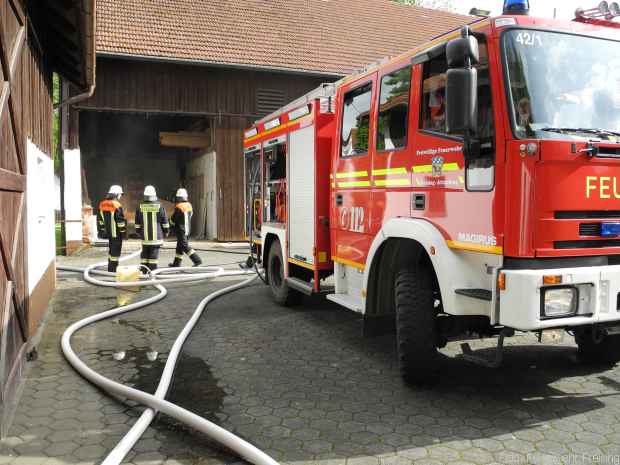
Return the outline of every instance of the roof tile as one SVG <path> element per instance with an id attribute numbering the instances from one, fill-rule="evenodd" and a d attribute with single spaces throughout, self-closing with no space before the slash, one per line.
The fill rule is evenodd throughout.
<path id="1" fill-rule="evenodd" d="M 260 68 L 291 69 L 322 74 L 345 75 L 383 57 L 396 55 L 418 46 L 438 34 L 470 22 L 472 18 L 443 11 L 403 5 L 390 0 L 97 0 L 97 52 L 165 58 L 237 66 L 252 66 Z"/>

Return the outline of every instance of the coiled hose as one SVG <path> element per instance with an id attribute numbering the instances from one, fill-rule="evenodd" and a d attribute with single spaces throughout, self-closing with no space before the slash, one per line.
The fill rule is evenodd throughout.
<path id="1" fill-rule="evenodd" d="M 60 271 L 82 272 L 85 281 L 98 286 L 118 288 L 151 285 L 158 289 L 159 293 L 146 299 L 96 314 L 76 322 L 69 326 L 62 335 L 61 348 L 67 360 L 78 373 L 90 382 L 114 396 L 133 400 L 148 407 L 128 432 L 103 461 L 101 465 L 118 465 L 144 433 L 158 412 L 168 415 L 203 433 L 248 462 L 258 465 L 279 465 L 276 461 L 251 444 L 208 420 L 164 399 L 170 386 L 176 365 L 184 343 L 209 303 L 222 296 L 242 288 L 252 283 L 259 276 L 253 270 L 227 271 L 220 267 L 164 268 L 155 271 L 135 282 L 119 282 L 95 278 L 91 275 L 112 277 L 116 274 L 95 269 L 104 266 L 108 263 L 103 262 L 88 266 L 84 269 L 67 266 L 57 266 Z M 180 283 L 195 283 L 219 277 L 249 275 L 253 275 L 243 282 L 234 284 L 210 294 L 201 301 L 173 344 L 154 395 L 114 381 L 99 374 L 85 364 L 77 355 L 71 345 L 71 337 L 79 330 L 97 322 L 148 306 L 165 298 L 167 291 L 163 284 Z M 119 259 L 123 262 L 136 257 L 140 252 L 136 252 Z"/>

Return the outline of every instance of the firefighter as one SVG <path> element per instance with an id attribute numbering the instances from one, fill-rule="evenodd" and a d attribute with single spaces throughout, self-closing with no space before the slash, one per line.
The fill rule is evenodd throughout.
<path id="1" fill-rule="evenodd" d="M 195 266 L 201 266 L 202 260 L 194 250 L 189 247 L 188 240 L 190 233 L 190 228 L 193 211 L 191 203 L 188 202 L 188 194 L 185 188 L 181 188 L 177 190 L 175 200 L 176 204 L 175 209 L 170 221 L 172 229 L 176 236 L 177 241 L 176 246 L 176 253 L 174 261 L 168 265 L 171 267 L 180 267 L 184 253 L 189 257 Z"/>
<path id="2" fill-rule="evenodd" d="M 100 201 L 99 207 L 97 228 L 99 237 L 104 239 L 108 238 L 109 244 L 108 271 L 112 272 L 116 272 L 121 253 L 123 237 L 126 231 L 126 221 L 124 215 L 122 206 L 119 200 L 123 194 L 123 190 L 121 186 L 117 185 L 112 185 L 109 190 L 105 200 Z"/>
<path id="3" fill-rule="evenodd" d="M 143 273 L 146 273 L 148 269 L 152 271 L 157 269 L 160 246 L 163 244 L 163 239 L 168 235 L 169 229 L 168 219 L 165 211 L 158 200 L 155 188 L 149 184 L 144 190 L 144 201 L 137 207 L 135 219 L 136 229 L 142 240 L 141 262 L 143 266 Z"/>

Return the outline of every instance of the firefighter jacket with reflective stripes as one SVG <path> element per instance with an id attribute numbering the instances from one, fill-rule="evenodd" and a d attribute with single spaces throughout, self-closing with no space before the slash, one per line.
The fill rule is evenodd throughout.
<path id="1" fill-rule="evenodd" d="M 117 239 L 122 238 L 126 231 L 126 222 L 123 211 L 122 206 L 118 200 L 112 199 L 106 199 L 100 202 L 98 210 L 99 210 L 97 227 L 100 238 Z"/>
<path id="2" fill-rule="evenodd" d="M 136 212 L 135 221 L 136 230 L 141 237 L 143 245 L 161 245 L 169 230 L 168 218 L 164 209 L 159 202 L 144 201 L 139 206 Z"/>
<path id="3" fill-rule="evenodd" d="M 176 204 L 175 209 L 172 216 L 170 222 L 173 230 L 176 235 L 190 236 L 191 222 L 193 212 L 192 205 L 188 202 L 181 202 Z"/>

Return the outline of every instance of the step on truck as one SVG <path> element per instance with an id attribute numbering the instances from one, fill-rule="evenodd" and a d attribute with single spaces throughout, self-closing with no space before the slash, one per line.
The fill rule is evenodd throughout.
<path id="1" fill-rule="evenodd" d="M 498 337 L 497 357 L 484 363 L 495 367 L 500 361 L 504 338 L 522 332 L 565 330 L 575 336 L 580 360 L 611 364 L 620 360 L 620 29 L 618 4 L 603 2 L 595 9 L 579 9 L 573 22 L 528 16 L 528 2 L 508 0 L 503 16 L 478 19 L 460 30 L 444 34 L 428 44 L 331 84 L 326 84 L 263 119 L 244 132 L 246 232 L 260 260 L 277 303 L 295 304 L 302 294 L 326 293 L 328 299 L 364 316 L 364 329 L 370 333 L 395 326 L 401 372 L 408 382 L 428 382 L 438 375 L 438 350 L 449 341 L 481 337 Z M 483 362 L 464 344 L 464 357 Z"/>

